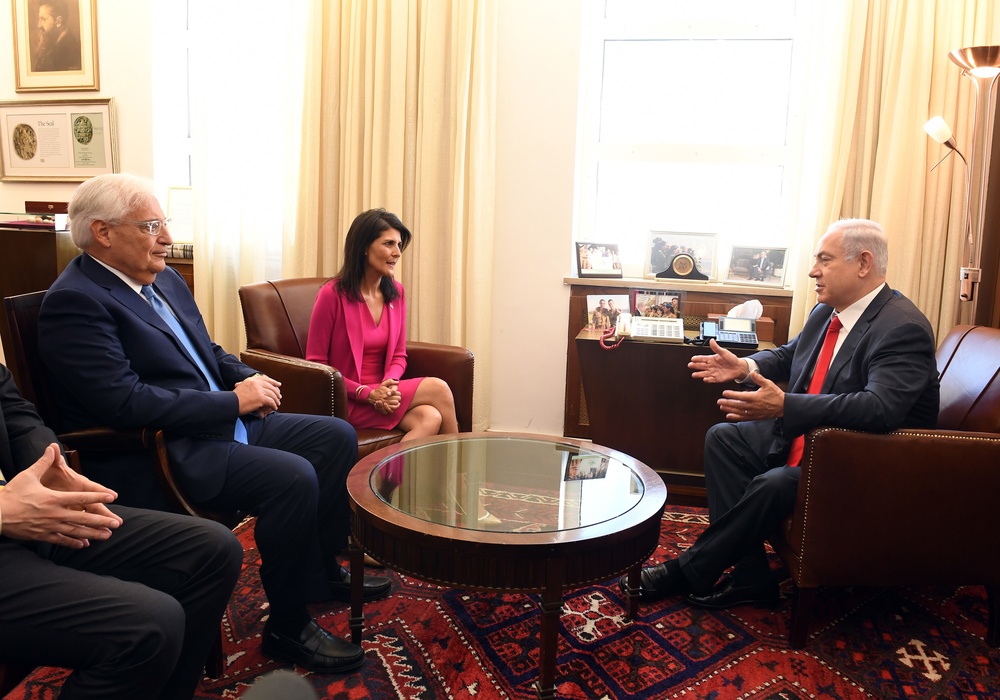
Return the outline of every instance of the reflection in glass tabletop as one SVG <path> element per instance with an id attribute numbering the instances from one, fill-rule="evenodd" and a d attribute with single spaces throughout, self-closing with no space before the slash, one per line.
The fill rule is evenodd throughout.
<path id="1" fill-rule="evenodd" d="M 633 469 L 613 457 L 552 438 L 477 437 L 438 442 L 403 450 L 379 462 L 371 472 L 370 486 L 382 500 L 398 511 L 429 522 L 452 527 L 493 532 L 549 532 L 586 527 L 619 517 L 637 505 L 643 494 L 643 481 Z"/>

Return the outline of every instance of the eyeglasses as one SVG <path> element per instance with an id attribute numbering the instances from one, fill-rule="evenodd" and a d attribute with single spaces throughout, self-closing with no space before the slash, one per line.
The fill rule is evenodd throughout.
<path id="1" fill-rule="evenodd" d="M 172 219 L 168 217 L 162 220 L 133 221 L 123 220 L 114 220 L 113 223 L 134 225 L 146 233 L 151 236 L 159 235 L 161 227 L 167 227 Z"/>

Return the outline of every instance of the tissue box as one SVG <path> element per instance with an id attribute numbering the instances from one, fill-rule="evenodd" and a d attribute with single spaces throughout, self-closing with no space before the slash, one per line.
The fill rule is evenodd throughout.
<path id="1" fill-rule="evenodd" d="M 774 321 L 771 317 L 762 316 L 756 320 L 756 330 L 759 341 L 773 343 L 774 333 Z M 718 318 L 726 314 L 708 313 L 708 320 L 718 321 Z"/>

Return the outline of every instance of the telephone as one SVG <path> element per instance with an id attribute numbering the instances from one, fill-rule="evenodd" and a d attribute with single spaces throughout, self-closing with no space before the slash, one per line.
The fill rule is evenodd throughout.
<path id="1" fill-rule="evenodd" d="M 633 316 L 629 313 L 623 312 L 619 314 L 614 330 L 609 329 L 601 339 L 601 345 L 606 349 L 612 349 L 620 344 L 626 338 L 642 341 L 667 342 L 684 343 L 684 331 L 683 320 L 679 318 L 645 317 Z M 614 343 L 609 345 L 604 341 L 609 340 L 613 334 L 615 338 Z"/>
<path id="2" fill-rule="evenodd" d="M 649 317 L 634 316 L 623 312 L 619 317 L 618 322 L 617 335 L 631 338 L 635 340 L 682 343 L 684 339 L 684 331 L 683 320 L 679 318 Z"/>
<path id="3" fill-rule="evenodd" d="M 632 315 L 627 312 L 620 312 L 616 324 L 615 335 L 619 337 L 630 337 L 632 334 Z"/>
<path id="4" fill-rule="evenodd" d="M 712 321 L 705 321 L 701 323 L 700 335 L 692 341 L 693 344 L 702 345 L 707 345 L 710 339 L 714 338 L 721 347 L 756 349 L 759 344 L 756 332 L 756 319 L 724 316 L 719 318 L 718 322 Z"/>

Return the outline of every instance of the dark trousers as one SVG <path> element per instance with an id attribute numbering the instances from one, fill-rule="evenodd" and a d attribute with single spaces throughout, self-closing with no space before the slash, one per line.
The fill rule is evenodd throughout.
<path id="1" fill-rule="evenodd" d="M 254 535 L 261 558 L 260 578 L 269 601 L 273 620 L 308 621 L 305 605 L 324 591 L 329 596 L 328 579 L 340 575 L 337 556 L 347 544 L 350 528 L 350 513 L 346 483 L 347 476 L 357 459 L 357 435 L 347 422 L 334 417 L 275 413 L 262 420 L 248 422 L 249 446 L 234 442 L 230 448 L 225 485 L 219 495 L 203 503 L 206 507 L 222 510 L 240 509 L 256 516 Z"/>
<path id="2" fill-rule="evenodd" d="M 742 581 L 760 580 L 769 575 L 764 542 L 793 510 L 801 470 L 796 467 L 769 467 L 766 460 L 770 441 L 770 430 L 761 430 L 762 424 L 750 422 L 716 424 L 706 434 L 704 463 L 710 520 L 710 525 L 689 549 L 679 557 L 680 568 L 696 593 L 706 593 L 711 590 L 723 572 L 731 566 L 736 565 L 735 575 Z"/>
<path id="3" fill-rule="evenodd" d="M 181 515 L 111 506 L 125 520 L 107 541 L 92 541 L 89 547 L 77 550 L 45 544 L 30 544 L 0 537 L 0 658 L 13 662 L 73 668 L 59 698 L 191 698 L 201 677 L 226 605 L 241 570 L 243 550 L 231 531 L 217 523 Z"/>

